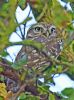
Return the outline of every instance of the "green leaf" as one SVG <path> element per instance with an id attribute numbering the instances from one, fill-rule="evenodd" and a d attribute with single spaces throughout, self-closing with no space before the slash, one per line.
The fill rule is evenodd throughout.
<path id="1" fill-rule="evenodd" d="M 56 100 L 55 97 L 55 95 L 51 93 L 49 95 L 49 100 Z"/>
<path id="2" fill-rule="evenodd" d="M 72 88 L 66 88 L 66 89 L 62 91 L 63 95 L 67 96 L 69 98 L 64 98 L 61 100 L 74 100 L 74 89 Z"/>
<path id="3" fill-rule="evenodd" d="M 25 92 L 27 93 L 22 92 L 24 93 L 21 93 L 20 97 L 19 95 L 19 100 L 39 100 L 41 99 L 37 96 L 34 96 L 29 93 Z"/>
<path id="4" fill-rule="evenodd" d="M 0 81 L 4 82 L 5 78 L 4 80 L 4 76 L 0 76 Z"/>
<path id="5" fill-rule="evenodd" d="M 18 61 L 14 62 L 11 66 L 12 67 L 16 70 L 19 70 L 23 68 L 23 65 L 27 64 L 27 59 L 28 59 L 26 54 L 24 54 Z"/>
<path id="6" fill-rule="evenodd" d="M 63 90 L 62 93 L 63 95 L 70 96 L 73 92 L 74 94 L 74 89 L 72 88 L 67 88 Z"/>
<path id="7" fill-rule="evenodd" d="M 18 5 L 23 9 L 24 9 L 26 5 L 24 4 L 26 4 L 26 0 L 19 0 Z"/>
<path id="8" fill-rule="evenodd" d="M 52 0 L 48 0 L 48 7 L 51 8 L 52 6 Z"/>
<path id="9" fill-rule="evenodd" d="M 70 45 L 71 52 L 72 50 L 74 53 L 74 40 L 73 40 Z"/>
<path id="10" fill-rule="evenodd" d="M 73 92 L 68 99 L 69 100 L 74 100 L 74 92 Z"/>
<path id="11" fill-rule="evenodd" d="M 20 100 L 25 100 L 26 98 L 26 96 L 24 92 L 20 94 L 19 99 Z"/>
<path id="12" fill-rule="evenodd" d="M 60 65 L 58 65 L 57 68 L 57 73 L 61 73 L 63 69 L 64 68 Z"/>
<path id="13" fill-rule="evenodd" d="M 0 96 L 0 100 L 4 100 L 4 98 Z"/>
<path id="14" fill-rule="evenodd" d="M 26 39 L 21 42 L 11 43 L 9 44 L 11 45 L 26 45 L 24 46 L 28 45 L 26 46 L 31 46 L 39 50 L 45 49 L 44 48 L 44 44 L 41 43 L 37 41 L 33 40 Z"/>
<path id="15" fill-rule="evenodd" d="M 9 55 L 7 51 L 3 50 L 4 51 L 0 52 L 0 55 L 3 57 L 7 57 L 5 56 Z"/>
<path id="16" fill-rule="evenodd" d="M 1 67 L 3 66 L 0 66 L 0 73 L 4 71 L 5 70 Z"/>
<path id="17" fill-rule="evenodd" d="M 64 9 L 59 3 L 57 0 L 51 0 L 53 1 L 52 12 L 51 10 L 52 18 L 56 20 L 53 20 L 53 22 L 54 24 L 60 28 L 62 27 L 66 27 L 72 20 L 72 17 L 70 13 L 65 10 Z M 61 14 L 61 12 L 62 12 L 62 13 Z M 64 18 L 64 16 L 65 16 L 65 17 Z M 60 26 L 61 27 L 59 27 L 59 26 Z"/>
<path id="18" fill-rule="evenodd" d="M 69 2 L 73 2 L 74 0 L 66 0 Z"/>
<path id="19" fill-rule="evenodd" d="M 2 11 L 7 12 L 9 8 L 9 3 L 4 3 L 2 7 Z"/>
<path id="20" fill-rule="evenodd" d="M 38 85 L 38 89 L 41 94 L 48 94 L 49 92 L 49 86 L 43 85 Z"/>

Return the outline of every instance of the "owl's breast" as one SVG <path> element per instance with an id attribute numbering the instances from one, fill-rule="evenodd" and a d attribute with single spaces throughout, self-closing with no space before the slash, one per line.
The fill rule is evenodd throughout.
<path id="1" fill-rule="evenodd" d="M 29 46 L 26 46 L 26 52 L 28 57 L 28 61 L 26 65 L 23 65 L 27 67 L 32 67 L 39 68 L 45 66 L 49 66 L 50 64 L 50 62 L 46 56 L 34 48 Z"/>
<path id="2" fill-rule="evenodd" d="M 50 36 L 50 38 L 48 37 L 43 36 L 45 35 L 42 35 L 38 36 L 32 39 L 39 42 L 43 44 L 44 44 L 45 48 L 46 48 L 48 53 L 49 53 L 53 56 L 57 57 L 59 54 L 61 50 L 60 48 L 61 44 L 60 46 L 60 40 L 57 40 L 55 36 Z"/>

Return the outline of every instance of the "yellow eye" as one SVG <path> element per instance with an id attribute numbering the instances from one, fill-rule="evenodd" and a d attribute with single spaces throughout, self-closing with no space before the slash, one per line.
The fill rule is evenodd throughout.
<path id="1" fill-rule="evenodd" d="M 49 29 L 49 33 L 51 34 L 56 32 L 56 27 L 52 25 Z"/>
<path id="2" fill-rule="evenodd" d="M 42 29 L 40 27 L 36 27 L 35 30 L 37 32 L 38 32 Z"/>
<path id="3" fill-rule="evenodd" d="M 35 33 L 39 33 L 43 32 L 43 29 L 40 27 L 36 27 L 33 29 Z"/>

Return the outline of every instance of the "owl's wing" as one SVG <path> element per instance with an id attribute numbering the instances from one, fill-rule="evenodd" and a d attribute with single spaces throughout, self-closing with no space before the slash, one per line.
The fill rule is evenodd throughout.
<path id="1" fill-rule="evenodd" d="M 27 64 L 24 64 L 25 69 L 26 67 L 29 68 L 35 67 L 33 68 L 38 69 L 41 67 L 49 66 L 50 64 L 49 60 L 48 59 L 43 53 L 39 51 L 35 48 L 30 46 L 23 46 L 21 50 L 18 54 L 16 58 L 16 62 L 20 57 L 21 55 L 24 51 L 24 56 L 26 53 L 27 57 Z"/>

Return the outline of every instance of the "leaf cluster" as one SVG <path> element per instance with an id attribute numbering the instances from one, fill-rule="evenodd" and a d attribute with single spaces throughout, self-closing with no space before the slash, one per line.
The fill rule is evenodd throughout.
<path id="1" fill-rule="evenodd" d="M 72 77 L 74 73 L 74 29 L 72 21 L 73 21 L 74 17 L 74 11 L 68 11 L 62 7 L 61 6 L 57 0 L 45 0 L 47 1 L 41 0 L 10 0 L 6 3 L 2 2 L 3 4 L 1 8 L 0 9 L 0 56 L 1 54 L 0 63 L 0 81 L 4 83 L 2 84 L 1 82 L 0 86 L 1 90 L 0 93 L 3 95 L 0 95 L 0 98 L 10 98 L 10 96 L 15 100 L 19 97 L 20 99 L 25 100 L 23 99 L 30 100 L 43 100 L 45 97 L 45 100 L 56 100 L 56 95 L 58 94 L 55 94 L 49 91 L 49 86 L 48 86 L 45 84 L 52 83 L 54 84 L 52 75 L 63 73 L 63 72 L 68 74 Z M 55 58 L 51 55 L 50 56 L 46 54 L 46 50 L 45 46 L 38 42 L 31 40 L 24 40 L 21 42 L 17 42 L 13 43 L 9 42 L 9 38 L 12 32 L 14 32 L 18 26 L 19 26 L 22 24 L 26 24 L 27 21 L 31 19 L 30 18 L 26 18 L 26 20 L 19 24 L 17 22 L 15 16 L 15 12 L 18 5 L 23 9 L 27 6 L 26 5 L 27 1 L 29 3 L 31 7 L 37 21 L 40 22 L 52 23 L 58 28 L 58 32 L 60 33 L 59 39 L 60 37 L 63 41 L 63 49 L 60 53 L 59 57 L 57 59 Z M 37 49 L 38 51 L 43 52 L 52 63 L 52 66 L 42 66 L 44 67 L 39 69 L 41 70 L 37 70 L 34 68 L 25 68 L 23 67 L 27 62 L 28 61 L 25 54 L 21 59 L 18 60 L 13 63 L 12 63 L 2 58 L 9 54 L 3 49 L 5 48 L 13 45 L 18 45 L 31 46 Z M 74 89 L 67 89 L 62 92 L 64 96 L 65 95 L 69 97 L 69 98 L 65 99 L 68 100 L 73 100 L 74 94 Z M 72 9 L 74 10 L 74 5 L 73 0 L 68 0 L 71 4 Z M 39 81 L 39 78 L 44 78 L 44 82 L 43 83 Z M 7 89 L 3 86 L 5 86 L 5 82 L 6 84 Z M 7 82 L 12 82 L 12 86 L 10 83 Z M 63 97 L 61 100 L 65 100 Z M 67 1 L 65 0 L 64 0 L 65 2 Z M 7 92 L 11 91 L 10 92 L 10 93 Z"/>

